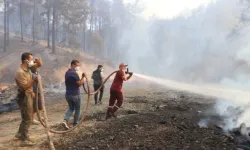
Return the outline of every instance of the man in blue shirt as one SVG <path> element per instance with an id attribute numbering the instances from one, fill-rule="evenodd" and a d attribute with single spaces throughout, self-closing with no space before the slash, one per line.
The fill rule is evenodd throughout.
<path id="1" fill-rule="evenodd" d="M 66 93 L 65 97 L 69 107 L 65 115 L 63 125 L 66 129 L 69 129 L 68 122 L 68 121 L 75 110 L 73 126 L 74 125 L 75 126 L 78 122 L 80 115 L 80 107 L 81 103 L 80 92 L 80 85 L 81 87 L 84 83 L 84 79 L 85 75 L 83 72 L 82 77 L 80 80 L 79 76 L 76 71 L 78 71 L 80 67 L 80 62 L 77 60 L 72 60 L 71 64 L 71 68 L 66 72 L 65 77 Z"/>

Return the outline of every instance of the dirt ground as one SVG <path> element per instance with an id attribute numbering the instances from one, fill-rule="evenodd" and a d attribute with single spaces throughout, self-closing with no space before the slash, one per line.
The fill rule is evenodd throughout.
<path id="1" fill-rule="evenodd" d="M 167 149 L 206 150 L 229 150 L 234 148 L 234 144 L 232 140 L 225 135 L 220 129 L 214 126 L 210 126 L 206 128 L 201 128 L 197 125 L 201 118 L 201 113 L 213 105 L 214 99 L 198 95 L 180 92 L 167 89 L 134 87 L 124 89 L 125 98 L 123 106 L 118 112 L 118 118 L 105 121 L 105 112 L 107 107 L 108 97 L 108 89 L 106 88 L 104 99 L 104 104 L 96 106 L 93 105 L 93 97 L 91 97 L 91 105 L 84 123 L 78 128 L 67 134 L 59 135 L 53 134 L 53 138 L 56 149 L 69 150 L 76 150 L 89 149 L 93 150 L 102 149 L 118 150 L 119 149 L 125 150 L 148 149 Z M 39 144 L 33 147 L 20 147 L 20 142 L 14 138 L 20 122 L 20 115 L 18 111 L 0 115 L 0 149 L 21 150 L 48 149 L 47 140 L 44 128 L 40 125 L 32 125 L 30 132 L 31 137 Z M 67 108 L 66 102 L 62 93 L 46 93 L 46 101 L 50 124 L 56 126 L 60 127 L 65 112 Z M 83 105 L 87 102 L 84 96 Z"/>

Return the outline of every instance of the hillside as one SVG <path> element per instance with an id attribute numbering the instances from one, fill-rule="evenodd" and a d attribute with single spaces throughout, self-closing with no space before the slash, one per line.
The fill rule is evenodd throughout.
<path id="1" fill-rule="evenodd" d="M 81 61 L 81 68 L 80 73 L 85 72 L 89 75 L 95 69 L 98 64 L 103 64 L 105 67 L 105 73 L 108 73 L 114 70 L 111 68 L 112 64 L 106 60 L 97 59 L 80 51 L 65 48 L 57 47 L 56 54 L 52 54 L 51 49 L 46 48 L 46 43 L 42 42 L 32 47 L 32 42 L 28 39 L 25 40 L 25 42 L 20 42 L 20 38 L 16 36 L 12 36 L 10 40 L 10 45 L 7 50 L 7 52 L 0 51 L 0 83 L 14 83 L 14 75 L 17 68 L 21 62 L 20 59 L 22 52 L 31 52 L 35 57 L 39 57 L 43 60 L 43 65 L 40 70 L 40 74 L 42 75 L 45 84 L 52 83 L 58 83 L 63 81 L 64 72 L 67 70 L 72 59 L 77 59 Z M 2 39 L 0 38 L 1 43 L 0 44 L 0 48 L 4 47 L 3 46 Z M 2 37 L 2 34 L 0 34 L 0 37 Z"/>

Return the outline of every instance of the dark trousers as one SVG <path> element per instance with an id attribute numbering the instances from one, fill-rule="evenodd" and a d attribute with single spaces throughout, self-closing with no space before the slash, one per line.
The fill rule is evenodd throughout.
<path id="1" fill-rule="evenodd" d="M 97 102 L 98 98 L 98 94 L 99 96 L 99 102 L 103 101 L 102 100 L 104 88 L 104 85 L 100 90 L 100 96 L 98 91 L 94 96 L 95 102 L 96 105 L 98 101 Z M 94 85 L 94 91 L 95 91 L 102 85 Z"/>
<path id="2" fill-rule="evenodd" d="M 110 94 L 109 105 L 107 112 L 107 115 L 109 115 L 116 112 L 122 105 L 123 101 L 123 93 L 119 91 L 110 90 Z"/>
<path id="3" fill-rule="evenodd" d="M 19 92 L 17 102 L 19 106 L 21 114 L 22 121 L 21 122 L 19 127 L 18 134 L 20 135 L 20 139 L 24 141 L 25 140 L 29 139 L 28 131 L 32 122 L 33 108 L 33 100 L 32 93 L 25 93 L 20 94 Z"/>

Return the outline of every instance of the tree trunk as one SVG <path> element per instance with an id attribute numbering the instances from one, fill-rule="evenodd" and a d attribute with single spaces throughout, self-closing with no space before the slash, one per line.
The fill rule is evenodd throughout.
<path id="1" fill-rule="evenodd" d="M 90 16 L 90 32 L 92 32 L 92 27 L 93 29 L 92 25 L 93 27 L 93 6 L 94 0 L 92 0 L 92 2 L 91 6 L 92 4 L 91 8 L 92 8 Z"/>
<path id="2" fill-rule="evenodd" d="M 90 19 L 90 31 L 88 35 L 88 37 L 89 41 L 87 42 L 89 42 L 88 47 L 88 48 L 87 52 L 91 52 L 92 50 L 92 36 L 93 32 L 94 28 L 93 30 L 94 26 L 94 20 L 93 22 L 94 18 L 94 8 L 95 0 L 92 0 L 91 7 L 92 11 L 91 9 L 91 13 L 90 16 L 91 14 Z"/>
<path id="3" fill-rule="evenodd" d="M 7 42 L 6 44 L 6 29 L 7 15 L 7 11 L 5 10 L 7 10 L 6 6 L 7 6 L 6 0 L 4 0 L 4 52 L 8 51 L 6 49 Z"/>
<path id="4" fill-rule="evenodd" d="M 49 6 L 47 13 L 47 18 L 48 18 L 47 22 L 48 20 L 47 25 L 47 30 L 48 28 L 47 33 L 47 47 L 50 48 L 50 13 L 51 9 Z"/>
<path id="5" fill-rule="evenodd" d="M 52 30 L 52 53 L 55 53 L 56 48 L 55 44 L 55 40 L 56 36 L 55 38 L 56 34 L 55 36 L 56 29 L 55 31 L 56 16 L 56 5 L 55 0 L 53 2 L 53 15 Z"/>
<path id="6" fill-rule="evenodd" d="M 83 28 L 83 50 L 86 51 L 86 23 L 85 21 Z"/>
<path id="7" fill-rule="evenodd" d="M 33 42 L 32 42 L 34 46 L 35 44 L 35 10 L 36 4 L 35 0 L 33 0 L 33 13 L 32 26 L 32 32 Z"/>
<path id="8" fill-rule="evenodd" d="M 22 4 L 22 0 L 20 0 L 20 26 L 21 30 L 20 28 L 21 32 L 21 41 L 23 42 L 24 41 L 23 38 L 23 13 L 22 15 L 23 11 Z"/>
<path id="9" fill-rule="evenodd" d="M 98 26 L 99 34 L 102 27 L 102 17 L 99 16 L 99 20 L 98 22 L 99 24 Z"/>
<path id="10" fill-rule="evenodd" d="M 10 14 L 9 9 L 9 1 L 7 0 L 6 3 L 6 14 L 7 12 L 6 18 L 7 24 L 6 31 L 7 29 L 6 34 L 7 34 L 6 37 L 7 35 L 6 41 L 6 45 L 9 46 L 9 18 Z"/>
<path id="11" fill-rule="evenodd" d="M 97 31 L 98 30 L 97 16 L 95 11 L 95 19 L 94 19 L 94 24 L 95 24 L 95 31 Z M 96 10 L 95 10 L 96 11 Z"/>

